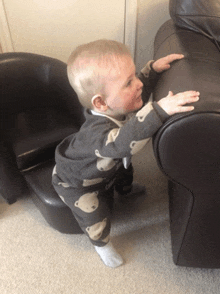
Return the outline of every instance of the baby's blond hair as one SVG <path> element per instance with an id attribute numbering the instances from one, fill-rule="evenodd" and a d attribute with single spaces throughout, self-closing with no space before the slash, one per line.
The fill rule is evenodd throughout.
<path id="1" fill-rule="evenodd" d="M 101 94 L 104 98 L 106 94 L 105 87 L 106 79 L 110 77 L 113 69 L 117 68 L 118 64 L 118 59 L 124 56 L 131 56 L 129 49 L 123 44 L 119 42 L 111 40 L 106 40 L 102 39 L 104 40 L 99 40 L 82 45 L 79 46 L 73 51 L 68 60 L 67 66 L 67 70 L 69 81 L 71 85 L 77 94 L 80 102 L 84 107 L 91 109 L 93 108 L 91 100 L 94 95 Z"/>

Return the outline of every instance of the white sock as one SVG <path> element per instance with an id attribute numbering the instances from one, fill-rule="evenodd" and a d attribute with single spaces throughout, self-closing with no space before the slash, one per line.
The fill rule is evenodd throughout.
<path id="1" fill-rule="evenodd" d="M 96 246 L 95 247 L 94 245 L 95 249 L 101 258 L 105 265 L 109 266 L 114 268 L 119 266 L 123 264 L 123 260 L 121 256 L 117 253 L 113 246 L 111 242 L 102 247 Z"/>

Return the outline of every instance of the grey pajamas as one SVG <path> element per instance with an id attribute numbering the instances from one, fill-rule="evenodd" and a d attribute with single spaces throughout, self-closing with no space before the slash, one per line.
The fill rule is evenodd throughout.
<path id="1" fill-rule="evenodd" d="M 53 183 L 56 190 L 58 194 L 61 198 L 70 208 L 83 231 L 87 234 L 93 244 L 97 246 L 101 246 L 105 245 L 108 241 L 110 232 L 111 222 L 111 214 L 113 206 L 114 189 L 122 194 L 123 194 L 123 188 L 124 186 L 128 187 L 131 186 L 133 179 L 133 169 L 131 164 L 127 170 L 122 165 L 116 173 L 114 178 L 110 181 L 92 188 L 84 189 L 75 189 L 66 185 L 61 185 L 61 180 L 55 171 L 53 175 Z"/>
<path id="2" fill-rule="evenodd" d="M 123 194 L 123 187 L 127 187 L 131 186 L 133 179 L 133 170 L 130 164 L 129 169 L 124 168 L 123 162 L 130 162 L 132 155 L 138 152 L 148 141 L 160 127 L 165 119 L 169 117 L 159 106 L 157 103 L 148 103 L 140 110 L 125 121 L 118 121 L 110 117 L 94 115 L 87 109 L 85 115 L 86 120 L 79 132 L 72 135 L 63 140 L 57 147 L 55 156 L 56 164 L 53 173 L 52 181 L 55 189 L 61 198 L 71 209 L 82 230 L 87 234 L 93 244 L 97 246 L 103 246 L 109 241 L 111 209 L 114 189 Z M 141 77 L 145 79 L 144 84 L 146 88 L 147 82 L 147 73 Z"/>

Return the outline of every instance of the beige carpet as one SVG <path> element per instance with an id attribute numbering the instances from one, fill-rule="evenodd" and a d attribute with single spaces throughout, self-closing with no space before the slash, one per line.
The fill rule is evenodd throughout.
<path id="1" fill-rule="evenodd" d="M 84 235 L 64 235 L 51 228 L 45 221 L 28 196 L 9 206 L 0 197 L 0 294 L 7 294 L 114 294 L 220 294 L 220 269 L 195 269 L 174 266 L 172 259 L 169 226 L 167 186 L 165 178 L 157 167 L 150 143 L 144 150 L 133 158 L 133 162 L 136 169 L 135 176 L 137 181 L 146 185 L 147 189 L 147 196 L 139 199 L 134 206 L 118 207 L 115 211 L 112 228 L 112 241 L 125 260 L 125 265 L 115 269 L 104 266 L 88 240 Z"/>

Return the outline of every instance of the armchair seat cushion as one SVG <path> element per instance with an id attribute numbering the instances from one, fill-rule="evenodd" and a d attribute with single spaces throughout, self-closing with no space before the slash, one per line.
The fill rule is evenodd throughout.
<path id="1" fill-rule="evenodd" d="M 54 228 L 62 233 L 75 234 L 83 234 L 83 233 L 72 213 L 69 207 L 62 201 L 53 188 L 51 176 L 55 163 L 53 159 L 48 161 L 40 164 L 27 172 L 23 172 L 25 178 L 27 182 L 29 187 L 34 193 L 31 194 L 33 201 L 49 224 Z"/>

